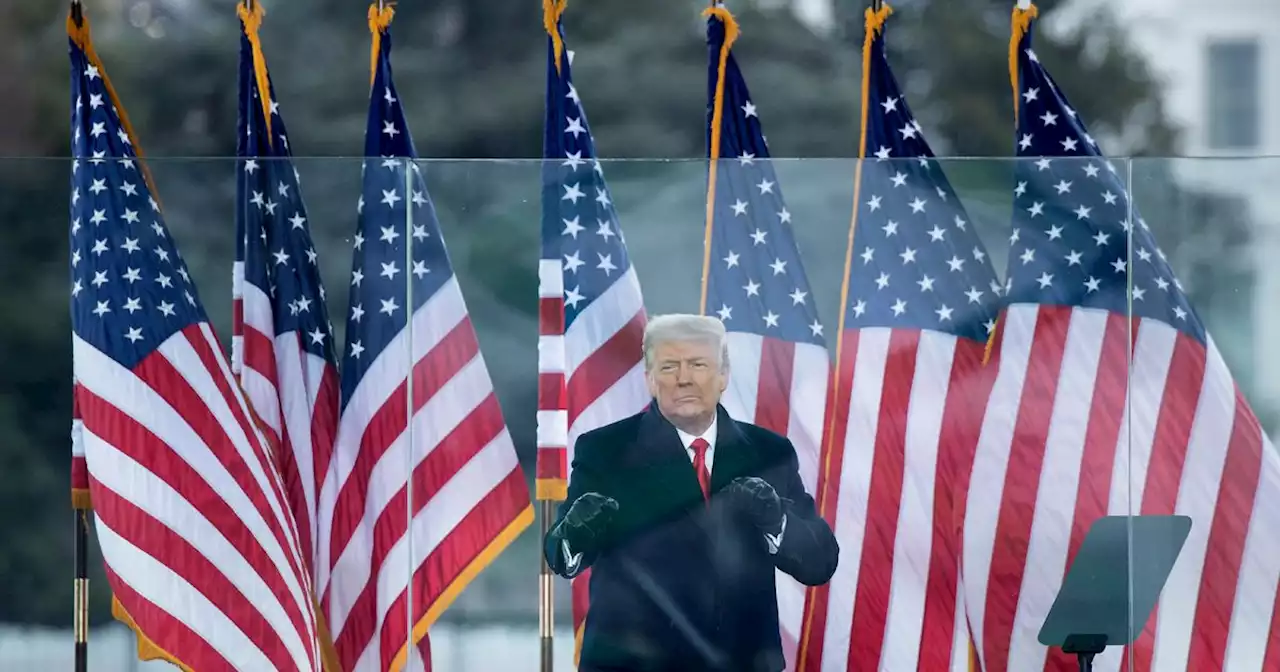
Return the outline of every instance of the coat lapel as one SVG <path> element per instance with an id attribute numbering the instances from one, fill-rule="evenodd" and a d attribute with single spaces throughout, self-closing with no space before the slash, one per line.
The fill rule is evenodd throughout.
<path id="1" fill-rule="evenodd" d="M 687 452 L 679 438 L 675 426 L 662 416 L 655 401 L 651 403 L 642 420 L 639 434 L 640 444 L 636 450 L 639 461 L 651 477 L 658 480 L 671 497 L 680 500 L 696 497 L 701 500 L 701 490 Z"/>
<path id="2" fill-rule="evenodd" d="M 753 447 L 736 423 L 722 406 L 718 406 L 717 431 L 715 454 L 711 477 L 711 488 L 713 492 L 719 491 L 735 478 L 749 474 Z"/>

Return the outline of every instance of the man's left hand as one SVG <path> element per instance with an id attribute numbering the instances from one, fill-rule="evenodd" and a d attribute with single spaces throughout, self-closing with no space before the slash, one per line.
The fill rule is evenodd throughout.
<path id="1" fill-rule="evenodd" d="M 727 485 L 723 492 L 731 497 L 734 507 L 747 518 L 762 532 L 768 534 L 778 534 L 782 526 L 784 513 L 781 499 L 773 487 L 765 480 L 754 476 L 736 478 Z"/>

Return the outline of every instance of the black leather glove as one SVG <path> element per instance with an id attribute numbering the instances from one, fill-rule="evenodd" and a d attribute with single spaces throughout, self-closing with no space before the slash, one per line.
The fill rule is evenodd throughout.
<path id="1" fill-rule="evenodd" d="M 783 504 L 775 489 L 766 481 L 757 477 L 739 477 L 730 482 L 722 492 L 730 496 L 735 510 L 763 533 L 777 534 L 781 528 L 783 516 Z"/>
<path id="2" fill-rule="evenodd" d="M 615 513 L 619 508 L 617 501 L 599 493 L 587 492 L 574 501 L 560 524 L 560 536 L 568 542 L 570 549 L 575 553 L 593 553 L 599 550 L 601 540 L 611 523 Z"/>

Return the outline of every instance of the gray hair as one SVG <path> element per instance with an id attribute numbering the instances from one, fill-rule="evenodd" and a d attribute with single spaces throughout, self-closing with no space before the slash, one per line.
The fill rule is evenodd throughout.
<path id="1" fill-rule="evenodd" d="M 643 338 L 643 348 L 646 372 L 651 369 L 653 352 L 659 343 L 677 341 L 699 341 L 712 343 L 719 352 L 719 366 L 722 371 L 729 368 L 729 350 L 725 326 L 720 319 L 710 316 L 687 314 L 668 314 L 652 317 L 647 321 Z"/>

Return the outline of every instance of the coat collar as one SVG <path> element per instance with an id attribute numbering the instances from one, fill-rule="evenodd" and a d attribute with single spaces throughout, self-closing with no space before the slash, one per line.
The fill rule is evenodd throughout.
<path id="1" fill-rule="evenodd" d="M 745 468 L 750 462 L 751 444 L 737 422 L 732 419 L 725 408 L 717 404 L 717 428 L 715 460 L 712 471 L 712 491 L 719 490 L 731 480 L 743 474 Z M 687 463 L 688 457 L 674 425 L 661 414 L 656 400 L 652 400 L 642 416 L 640 434 L 643 445 L 638 446 L 644 460 L 679 460 Z"/>

